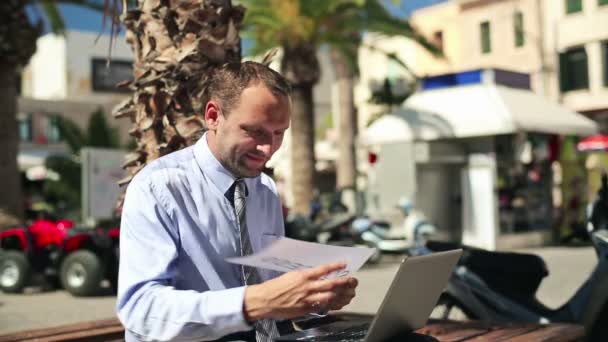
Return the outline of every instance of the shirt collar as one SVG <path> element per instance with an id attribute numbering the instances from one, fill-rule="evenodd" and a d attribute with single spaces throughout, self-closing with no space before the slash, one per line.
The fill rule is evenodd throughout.
<path id="1" fill-rule="evenodd" d="M 210 150 L 207 140 L 207 133 L 204 134 L 195 144 L 194 151 L 195 158 L 200 168 L 210 179 L 222 194 L 226 194 L 233 184 L 236 179 L 216 158 Z M 254 178 L 244 178 L 245 183 L 249 189 L 251 189 L 253 180 L 260 178 L 258 177 Z"/>

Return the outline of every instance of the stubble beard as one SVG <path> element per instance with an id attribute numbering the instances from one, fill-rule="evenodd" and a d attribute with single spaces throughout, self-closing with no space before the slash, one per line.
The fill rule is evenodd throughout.
<path id="1" fill-rule="evenodd" d="M 247 167 L 244 160 L 245 156 L 240 158 L 236 157 L 230 159 L 230 165 L 226 168 L 237 178 L 255 178 L 261 174 L 262 170 L 258 170 Z"/>

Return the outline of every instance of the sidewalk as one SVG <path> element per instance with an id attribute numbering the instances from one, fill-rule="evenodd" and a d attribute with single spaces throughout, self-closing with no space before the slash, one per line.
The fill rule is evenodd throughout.
<path id="1" fill-rule="evenodd" d="M 52 292 L 17 295 L 0 294 L 0 335 L 23 330 L 36 329 L 86 321 L 91 321 L 115 317 L 114 307 L 116 300 L 114 296 L 106 296 L 90 298 L 76 298 L 63 291 L 52 291 Z M 523 250 L 523 252 L 537 252 L 546 260 L 550 273 L 549 277 L 543 281 L 539 291 L 539 299 L 550 307 L 557 307 L 566 301 L 576 290 L 590 273 L 596 262 L 594 251 L 591 247 L 578 248 L 550 247 L 541 249 Z M 356 275 L 360 283 L 357 292 L 357 296 L 349 306 L 345 307 L 344 311 L 360 313 L 375 313 L 397 269 L 400 257 L 386 257 L 379 265 L 366 266 Z"/>

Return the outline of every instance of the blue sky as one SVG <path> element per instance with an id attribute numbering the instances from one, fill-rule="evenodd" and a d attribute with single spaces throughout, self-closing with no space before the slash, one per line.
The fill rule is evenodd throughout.
<path id="1" fill-rule="evenodd" d="M 401 4 L 398 6 L 394 6 L 392 0 L 383 0 L 387 8 L 391 10 L 394 15 L 401 17 L 409 17 L 413 11 L 420 8 L 429 6 L 448 1 L 446 0 L 401 0 Z"/>
<path id="2" fill-rule="evenodd" d="M 100 32 L 102 25 L 102 15 L 98 12 L 92 10 L 84 9 L 75 5 L 61 5 L 60 7 L 66 26 L 70 29 L 95 32 Z M 383 0 L 394 15 L 401 17 L 408 17 L 414 9 L 420 8 L 447 1 L 448 0 L 402 0 L 401 5 L 397 6 L 392 5 L 393 1 L 391 0 Z M 29 10 L 29 14 L 36 18 L 36 11 Z M 106 32 L 109 32 L 109 22 L 106 26 Z"/>

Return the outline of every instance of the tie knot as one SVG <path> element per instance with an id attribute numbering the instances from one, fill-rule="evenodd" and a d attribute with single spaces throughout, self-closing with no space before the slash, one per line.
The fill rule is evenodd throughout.
<path id="1" fill-rule="evenodd" d="M 248 189 L 245 180 L 241 178 L 237 178 L 234 183 L 234 190 L 235 192 L 239 191 L 244 197 L 247 197 L 248 195 Z"/>

